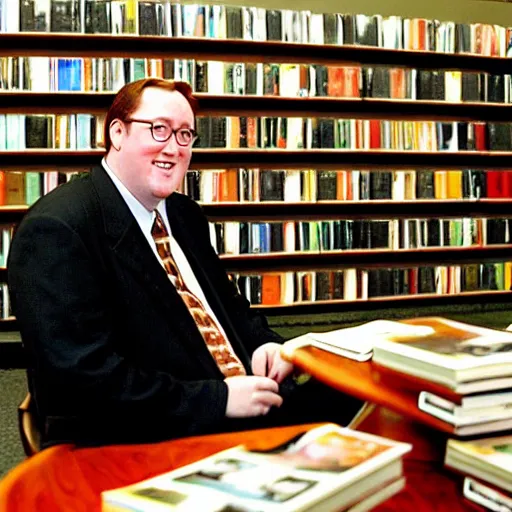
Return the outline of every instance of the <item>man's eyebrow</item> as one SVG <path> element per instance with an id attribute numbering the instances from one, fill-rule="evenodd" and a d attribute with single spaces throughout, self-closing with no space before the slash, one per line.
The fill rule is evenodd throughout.
<path id="1" fill-rule="evenodd" d="M 159 121 L 164 122 L 170 125 L 174 124 L 173 123 L 173 120 L 169 118 L 163 117 L 157 117 L 159 118 L 155 118 L 152 122 L 157 122 Z M 184 122 L 178 127 L 181 128 L 187 128 L 191 129 L 191 127 L 190 123 L 186 122 Z"/>

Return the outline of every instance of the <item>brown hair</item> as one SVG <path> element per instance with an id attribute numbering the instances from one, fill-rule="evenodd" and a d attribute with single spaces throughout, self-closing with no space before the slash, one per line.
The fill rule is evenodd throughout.
<path id="1" fill-rule="evenodd" d="M 155 87 L 170 91 L 176 91 L 182 94 L 186 98 L 192 109 L 195 116 L 199 107 L 197 99 L 193 95 L 191 86 L 188 83 L 180 81 L 170 81 L 158 78 L 146 78 L 129 83 L 123 86 L 116 95 L 107 113 L 104 123 L 104 142 L 107 153 L 111 148 L 110 125 L 115 119 L 126 120 L 139 106 L 144 89 L 151 87 Z"/>

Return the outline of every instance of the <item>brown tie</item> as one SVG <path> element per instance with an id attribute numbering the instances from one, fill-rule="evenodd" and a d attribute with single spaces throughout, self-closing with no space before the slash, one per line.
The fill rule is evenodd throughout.
<path id="1" fill-rule="evenodd" d="M 174 278 L 173 283 L 195 321 L 198 328 L 212 356 L 225 377 L 246 374 L 244 366 L 234 352 L 229 342 L 220 330 L 216 322 L 205 309 L 202 303 L 188 288 L 184 282 L 171 252 L 169 234 L 161 216 L 159 212 L 155 209 L 155 220 L 152 227 L 151 233 L 156 244 L 157 251 L 162 261 L 169 278 Z"/>

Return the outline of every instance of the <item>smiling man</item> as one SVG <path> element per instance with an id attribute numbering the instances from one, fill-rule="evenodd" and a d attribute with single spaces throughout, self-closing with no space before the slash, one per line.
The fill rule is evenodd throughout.
<path id="1" fill-rule="evenodd" d="M 196 101 L 188 84 L 147 78 L 124 86 L 116 96 L 105 120 L 105 143 L 107 152 L 102 165 L 60 187 L 37 202 L 25 216 L 12 242 L 8 266 L 9 287 L 28 362 L 28 381 L 33 400 L 33 411 L 42 434 L 43 446 L 65 442 L 89 445 L 130 442 L 149 442 L 181 436 L 328 419 L 324 414 L 333 410 L 348 421 L 360 404 L 348 400 L 335 404 L 340 396 L 322 387 L 321 393 L 313 382 L 296 389 L 291 378 L 292 366 L 280 358 L 280 337 L 268 328 L 265 318 L 255 312 L 232 285 L 210 243 L 208 224 L 198 204 L 176 192 L 189 166 L 195 134 Z"/>

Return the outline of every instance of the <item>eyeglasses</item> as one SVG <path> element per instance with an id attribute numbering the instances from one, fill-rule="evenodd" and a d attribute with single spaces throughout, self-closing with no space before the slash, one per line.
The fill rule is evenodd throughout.
<path id="1" fill-rule="evenodd" d="M 160 120 L 156 121 L 152 121 L 129 118 L 123 122 L 130 123 L 136 122 L 150 125 L 152 135 L 155 141 L 160 142 L 166 142 L 171 138 L 173 134 L 175 135 L 177 144 L 185 147 L 191 145 L 196 140 L 198 136 L 195 130 L 188 128 L 181 128 L 174 130 L 166 123 Z"/>

